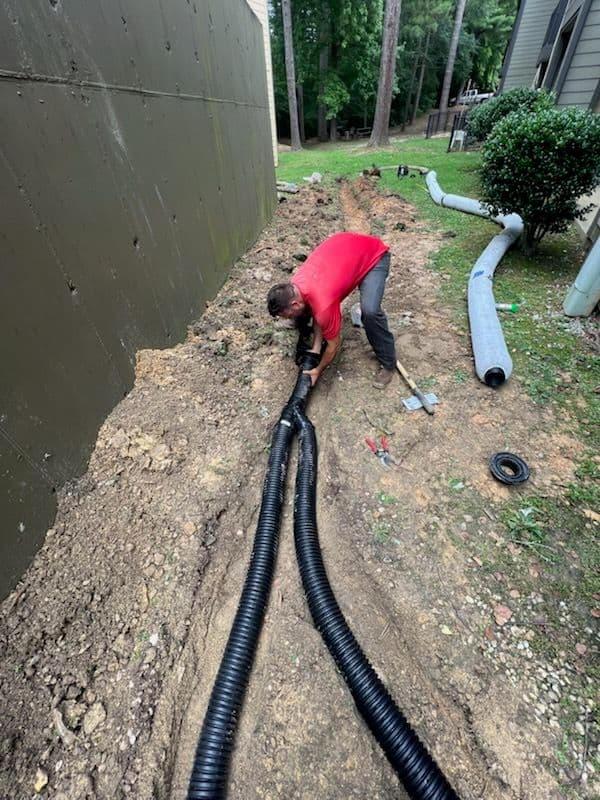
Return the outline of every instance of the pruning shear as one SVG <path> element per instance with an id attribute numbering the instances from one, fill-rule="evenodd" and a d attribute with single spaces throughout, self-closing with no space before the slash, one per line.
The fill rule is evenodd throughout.
<path id="1" fill-rule="evenodd" d="M 390 466 L 390 458 L 387 437 L 382 436 L 380 445 L 368 438 L 365 438 L 365 442 L 381 462 L 383 466 L 388 467 Z"/>

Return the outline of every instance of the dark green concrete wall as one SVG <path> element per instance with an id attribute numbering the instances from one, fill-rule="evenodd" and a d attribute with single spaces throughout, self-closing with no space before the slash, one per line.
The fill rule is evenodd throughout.
<path id="1" fill-rule="evenodd" d="M 273 212 L 275 192 L 261 25 L 244 0 L 26 0 L 0 0 L 0 260 L 3 278 L 0 296 L 0 595 L 6 593 L 29 562 L 53 517 L 55 490 L 84 471 L 100 424 L 132 384 L 135 354 L 140 348 L 170 346 L 185 337 L 186 327 L 223 282 L 234 259 L 252 243 Z"/>

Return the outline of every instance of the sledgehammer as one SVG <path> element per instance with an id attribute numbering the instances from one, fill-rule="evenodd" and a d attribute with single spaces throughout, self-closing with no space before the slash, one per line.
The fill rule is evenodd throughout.
<path id="1" fill-rule="evenodd" d="M 396 360 L 396 367 L 416 397 L 417 397 L 428 414 L 433 415 L 434 413 L 434 409 L 423 393 L 421 392 L 415 383 L 410 377 L 400 362 Z"/>

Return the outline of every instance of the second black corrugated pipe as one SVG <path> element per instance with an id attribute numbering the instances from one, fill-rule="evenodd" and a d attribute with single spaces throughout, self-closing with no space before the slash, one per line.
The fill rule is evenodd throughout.
<path id="1" fill-rule="evenodd" d="M 317 448 L 314 427 L 301 408 L 294 408 L 294 419 L 299 432 L 300 445 L 295 497 L 294 530 L 297 556 L 305 593 L 313 619 L 348 686 L 360 712 L 400 778 L 411 800 L 458 800 L 458 797 L 389 694 L 364 654 L 346 622 L 329 584 L 319 544 L 316 517 Z"/>

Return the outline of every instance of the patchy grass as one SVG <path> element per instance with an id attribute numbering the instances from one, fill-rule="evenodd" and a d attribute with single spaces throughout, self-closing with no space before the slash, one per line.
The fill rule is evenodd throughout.
<path id="1" fill-rule="evenodd" d="M 376 497 L 379 503 L 384 506 L 388 506 L 395 505 L 399 503 L 399 499 L 393 495 L 383 491 L 377 493 Z"/>
<path id="2" fill-rule="evenodd" d="M 506 255 L 496 273 L 494 289 L 497 302 L 520 304 L 517 313 L 498 312 L 514 365 L 513 378 L 537 405 L 552 409 L 555 430 L 579 439 L 583 446 L 574 482 L 556 487 L 552 497 L 541 493 L 515 494 L 505 503 L 490 504 L 449 468 L 448 474 L 439 477 L 439 494 L 445 496 L 443 512 L 457 523 L 443 534 L 470 555 L 476 564 L 482 591 L 500 596 L 510 589 L 523 599 L 520 614 L 523 624 L 532 629 L 531 647 L 535 657 L 556 664 L 567 660 L 578 665 L 572 678 L 578 697 L 591 698 L 600 681 L 600 664 L 594 632 L 600 601 L 600 545 L 598 541 L 600 490 L 600 358 L 576 332 L 576 325 L 562 313 L 562 302 L 585 257 L 575 229 L 564 234 L 547 236 L 534 257 L 526 257 L 515 248 Z M 478 198 L 478 153 L 446 153 L 447 140 L 403 140 L 374 153 L 362 146 L 323 146 L 281 155 L 280 178 L 297 181 L 317 170 L 323 174 L 325 182 L 357 177 L 363 168 L 409 163 L 436 170 L 441 187 L 446 191 Z M 434 205 L 421 176 L 397 178 L 394 168 L 381 172 L 380 190 L 399 194 L 417 208 L 420 221 L 427 229 L 444 235 L 444 243 L 430 259 L 431 268 L 442 275 L 438 297 L 455 323 L 467 333 L 466 283 L 474 262 L 499 229 L 494 223 Z M 561 737 L 555 760 L 567 776 L 582 772 L 572 747 L 582 735 L 575 732 L 578 710 L 566 694 L 561 707 Z M 585 724 L 591 746 L 586 760 L 600 770 L 596 753 L 600 722 L 592 710 Z M 389 525 L 379 519 L 370 525 L 376 543 L 385 544 L 389 538 Z M 473 378 L 467 371 L 457 370 L 449 377 L 459 385 Z M 562 784 L 567 797 L 580 797 L 576 781 Z M 435 378 L 420 381 L 423 390 L 435 386 Z M 587 657 L 580 661 L 576 649 L 586 646 Z M 540 597 L 540 606 L 526 599 Z M 373 220 L 373 233 L 377 234 L 378 220 Z M 482 521 L 484 510 L 491 522 Z M 459 522 L 479 518 L 480 522 Z"/>

